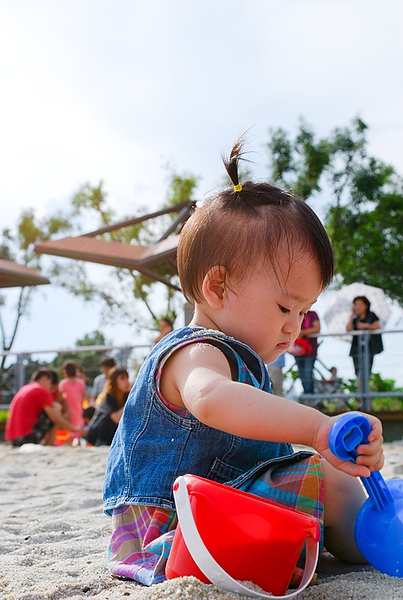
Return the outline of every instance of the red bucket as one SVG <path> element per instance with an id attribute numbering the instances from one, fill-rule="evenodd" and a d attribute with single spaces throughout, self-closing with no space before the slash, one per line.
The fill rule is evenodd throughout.
<path id="1" fill-rule="evenodd" d="M 318 520 L 303 513 L 242 491 L 194 475 L 186 475 L 175 480 L 174 495 L 179 522 L 166 566 L 166 575 L 168 579 L 184 576 L 194 576 L 206 583 L 214 583 L 220 587 L 245 594 L 245 588 L 239 585 L 239 581 L 252 581 L 271 594 L 283 596 L 288 588 L 293 572 L 305 543 L 307 547 L 307 559 L 305 565 L 305 574 L 297 593 L 309 584 L 316 567 L 320 529 Z"/>

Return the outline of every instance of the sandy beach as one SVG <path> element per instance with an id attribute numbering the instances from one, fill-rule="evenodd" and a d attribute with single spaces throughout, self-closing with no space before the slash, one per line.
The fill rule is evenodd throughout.
<path id="1" fill-rule="evenodd" d="M 202 584 L 193 578 L 181 578 L 148 588 L 126 581 L 121 581 L 111 578 L 105 567 L 106 550 L 110 532 L 110 519 L 102 513 L 102 490 L 103 476 L 109 447 L 42 447 L 27 445 L 17 450 L 2 442 L 0 448 L 0 490 L 1 518 L 0 522 L 1 558 L 0 597 L 5 600 L 82 599 L 95 597 L 100 600 L 124 599 L 141 600 L 156 600 L 162 598 L 197 600 L 204 598 L 211 600 L 239 600 L 240 596 L 219 590 L 215 586 Z M 368 568 L 357 567 L 357 571 L 334 575 L 333 565 L 327 574 L 320 575 L 314 585 L 297 596 L 300 600 L 370 600 L 395 600 L 403 597 L 403 579 L 393 578 Z M 386 463 L 382 472 L 385 478 L 403 477 L 403 442 L 385 444 Z"/>

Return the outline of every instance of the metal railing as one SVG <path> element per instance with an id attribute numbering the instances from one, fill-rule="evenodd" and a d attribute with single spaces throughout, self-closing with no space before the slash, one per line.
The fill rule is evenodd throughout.
<path id="1" fill-rule="evenodd" d="M 330 341 L 344 338 L 355 335 L 360 337 L 361 343 L 358 344 L 360 370 L 361 374 L 359 386 L 359 390 L 349 393 L 345 391 L 339 391 L 299 395 L 299 401 L 319 407 L 321 401 L 331 398 L 346 402 L 350 397 L 358 400 L 364 410 L 369 411 L 374 398 L 403 398 L 403 391 L 370 391 L 370 375 L 368 371 L 369 345 L 370 336 L 374 334 L 382 334 L 384 339 L 388 335 L 400 334 L 403 340 L 403 328 L 391 330 L 361 331 L 341 332 L 336 334 L 320 333 L 318 337 L 320 340 L 318 364 L 323 363 L 320 358 L 323 350 Z M 28 382 L 26 370 L 27 361 L 30 357 L 63 354 L 78 354 L 82 352 L 93 352 L 100 355 L 113 352 L 118 365 L 127 368 L 133 380 L 139 366 L 154 344 L 135 344 L 137 345 L 125 346 L 108 345 L 102 346 L 82 346 L 74 348 L 38 350 L 32 350 L 21 352 L 0 352 L 0 355 L 15 356 L 16 360 L 13 364 L 14 375 L 13 388 L 6 403 L 0 404 L 0 409 L 7 409 L 13 395 L 18 389 Z M 398 380 L 400 375 L 401 383 L 397 386 L 403 387 L 403 341 L 400 341 L 384 352 L 388 357 L 388 364 L 393 363 L 398 371 L 394 379 Z M 332 355 L 332 362 L 336 363 L 340 361 L 345 365 L 346 357 L 352 362 L 348 356 L 347 343 L 342 356 L 340 351 Z M 382 373 L 382 367 L 377 367 L 376 372 Z M 293 362 L 292 356 L 288 355 L 290 362 Z"/>
<path id="2" fill-rule="evenodd" d="M 15 356 L 16 359 L 12 366 L 14 371 L 12 390 L 9 394 L 8 403 L 0 403 L 0 410 L 6 410 L 14 394 L 24 385 L 28 383 L 27 370 L 27 361 L 34 356 L 40 356 L 64 354 L 68 355 L 92 352 L 101 356 L 107 353 L 113 352 L 117 364 L 121 367 L 129 369 L 129 364 L 132 357 L 132 364 L 135 360 L 133 357 L 134 353 L 138 354 L 138 360 L 141 361 L 154 344 L 137 344 L 132 346 L 103 345 L 93 346 L 82 346 L 71 348 L 64 348 L 40 350 L 32 350 L 21 352 L 15 352 L 11 351 L 5 352 L 0 352 L 0 356 Z M 4 390 L 1 390 L 4 398 Z M 143 356 L 139 355 L 141 351 Z"/>
<path id="3" fill-rule="evenodd" d="M 384 391 L 380 390 L 371 392 L 370 385 L 371 374 L 369 370 L 370 360 L 370 340 L 372 335 L 376 335 L 403 334 L 403 329 L 385 330 L 380 329 L 378 330 L 360 330 L 345 332 L 334 334 L 319 334 L 318 338 L 325 340 L 328 338 L 343 338 L 356 336 L 359 338 L 357 346 L 358 366 L 359 374 L 357 384 L 358 382 L 358 390 L 350 393 L 344 391 L 320 392 L 316 392 L 313 394 L 301 394 L 300 401 L 314 406 L 320 406 L 322 401 L 329 399 L 329 394 L 334 399 L 342 400 L 346 405 L 349 399 L 353 399 L 357 400 L 360 408 L 367 412 L 372 411 L 372 403 L 375 398 L 403 398 L 403 391 Z M 400 375 L 403 380 L 403 353 L 400 350 L 400 371 L 395 375 Z M 401 347 L 397 345 L 396 349 Z M 401 386 L 403 389 L 403 381 Z"/>

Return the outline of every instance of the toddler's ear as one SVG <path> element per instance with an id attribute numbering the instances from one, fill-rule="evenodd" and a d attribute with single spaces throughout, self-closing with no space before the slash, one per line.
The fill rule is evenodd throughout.
<path id="1" fill-rule="evenodd" d="M 208 271 L 204 278 L 202 286 L 202 292 L 206 301 L 211 308 L 220 308 L 222 307 L 226 286 L 226 280 L 227 272 L 225 268 L 221 266 L 215 266 Z"/>

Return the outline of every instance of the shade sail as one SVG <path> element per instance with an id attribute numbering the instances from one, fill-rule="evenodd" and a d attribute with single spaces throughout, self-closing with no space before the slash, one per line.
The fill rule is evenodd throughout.
<path id="1" fill-rule="evenodd" d="M 25 266 L 8 259 L 0 258 L 0 288 L 19 287 L 42 285 L 50 283 L 49 279 L 35 271 Z"/>
<path id="2" fill-rule="evenodd" d="M 113 241 L 108 241 L 86 236 L 79 236 L 75 237 L 68 237 L 58 240 L 48 241 L 38 244 L 35 248 L 36 253 L 54 255 L 68 258 L 135 270 L 141 270 L 142 266 L 146 267 L 176 256 L 178 236 L 169 238 L 148 246 L 135 245 Z"/>
<path id="3" fill-rule="evenodd" d="M 177 274 L 176 255 L 179 237 L 176 233 L 190 215 L 195 205 L 195 201 L 187 201 L 180 204 L 168 207 L 152 213 L 110 225 L 83 235 L 43 242 L 35 246 L 35 252 L 77 260 L 102 264 L 119 268 L 126 268 L 132 271 L 137 271 L 151 279 L 163 283 L 173 289 L 180 291 L 180 288 L 171 282 L 170 276 L 158 275 L 158 266 L 164 264 L 170 274 Z M 169 213 L 179 213 L 168 229 L 157 241 L 149 245 L 145 245 L 115 241 L 98 237 L 110 232 L 161 216 Z"/>

